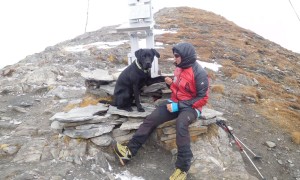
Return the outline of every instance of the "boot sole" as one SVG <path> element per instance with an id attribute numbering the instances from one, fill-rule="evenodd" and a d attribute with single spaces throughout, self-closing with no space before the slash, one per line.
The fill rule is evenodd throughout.
<path id="1" fill-rule="evenodd" d="M 113 143 L 113 149 L 119 160 L 122 166 L 125 166 L 126 162 L 124 162 L 124 161 L 121 156 L 120 156 L 118 151 L 116 150 L 117 144 L 116 142 L 114 145 Z"/>

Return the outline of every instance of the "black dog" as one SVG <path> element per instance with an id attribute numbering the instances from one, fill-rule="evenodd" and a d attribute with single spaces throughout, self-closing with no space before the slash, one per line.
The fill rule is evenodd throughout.
<path id="1" fill-rule="evenodd" d="M 117 106 L 118 109 L 129 111 L 133 111 L 131 105 L 133 104 L 133 100 L 135 100 L 135 103 L 139 112 L 143 112 L 145 111 L 142 107 L 140 102 L 140 98 L 141 88 L 145 85 L 150 85 L 154 83 L 164 81 L 164 77 L 160 76 L 155 78 L 151 78 L 150 69 L 151 71 L 152 63 L 155 57 L 160 58 L 160 54 L 154 49 L 138 49 L 135 53 L 137 60 L 128 66 L 120 75 L 117 80 L 116 85 L 114 91 L 114 98 L 112 104 L 113 106 Z"/>

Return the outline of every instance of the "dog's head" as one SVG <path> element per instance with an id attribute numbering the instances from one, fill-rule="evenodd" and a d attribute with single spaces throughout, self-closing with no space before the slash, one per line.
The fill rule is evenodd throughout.
<path id="1" fill-rule="evenodd" d="M 140 64 L 143 69 L 143 70 L 147 70 L 151 68 L 152 67 L 152 63 L 154 59 L 154 55 L 155 56 L 158 58 L 160 58 L 160 55 L 156 50 L 151 48 L 152 49 L 140 49 L 136 51 L 135 50 L 135 55 L 139 64 Z"/>

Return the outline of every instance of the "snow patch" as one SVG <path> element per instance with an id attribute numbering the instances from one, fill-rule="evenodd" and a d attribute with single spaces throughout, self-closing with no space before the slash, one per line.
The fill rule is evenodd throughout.
<path id="1" fill-rule="evenodd" d="M 91 48 L 94 47 L 95 47 L 99 49 L 107 49 L 114 48 L 118 46 L 127 42 L 129 41 L 127 40 L 120 40 L 122 41 L 106 42 L 99 42 L 83 45 L 73 46 L 69 47 L 65 47 L 64 49 L 65 51 L 74 52 L 79 52 L 86 51 Z"/>
<path id="2" fill-rule="evenodd" d="M 126 170 L 127 171 L 124 171 L 119 174 L 115 174 L 115 178 L 118 179 L 120 178 L 122 180 L 145 180 L 144 178 L 135 176 L 130 173 L 130 172 Z"/>

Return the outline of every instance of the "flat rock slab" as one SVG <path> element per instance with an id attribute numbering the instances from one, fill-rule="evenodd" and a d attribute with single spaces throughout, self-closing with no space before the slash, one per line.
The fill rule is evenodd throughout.
<path id="1" fill-rule="evenodd" d="M 138 112 L 136 107 L 132 107 L 134 111 L 130 112 L 123 110 L 116 109 L 118 108 L 114 106 L 109 106 L 108 112 L 107 113 L 111 114 L 115 114 L 128 117 L 145 117 L 152 113 L 152 111 L 156 108 L 153 105 L 149 104 L 145 104 L 147 103 L 143 104 L 142 105 L 145 110 L 145 112 Z"/>
<path id="2" fill-rule="evenodd" d="M 223 113 L 215 110 L 204 107 L 203 106 L 201 117 L 200 115 L 200 119 L 205 119 L 203 120 L 211 119 L 217 117 L 223 116 Z"/>
<path id="3" fill-rule="evenodd" d="M 112 75 L 109 75 L 109 72 L 105 70 L 99 69 L 97 69 L 91 72 L 85 72 L 81 73 L 81 76 L 85 78 L 85 79 L 92 80 L 106 81 L 109 82 L 114 81 L 114 79 Z"/>
<path id="4" fill-rule="evenodd" d="M 103 104 L 99 103 L 96 105 L 91 105 L 84 107 L 79 108 L 75 108 L 71 110 L 68 112 L 60 112 L 51 117 L 50 120 L 55 121 L 64 122 L 62 123 L 80 122 L 89 120 L 93 119 L 95 114 L 102 112 L 104 112 L 108 110 L 108 107 Z"/>
<path id="5" fill-rule="evenodd" d="M 135 120 L 130 120 L 125 122 L 120 126 L 120 130 L 127 131 L 125 130 L 129 130 L 138 129 L 139 127 L 143 122 L 143 120 L 139 119 L 133 119 Z"/>
<path id="6" fill-rule="evenodd" d="M 67 129 L 63 131 L 63 135 L 64 134 L 72 138 L 78 138 L 87 139 L 100 136 L 107 133 L 111 132 L 112 130 L 115 126 L 113 125 L 104 124 L 100 124 L 98 125 L 94 125 L 89 129 L 84 129 L 87 127 L 81 128 L 77 126 L 78 129 Z"/>
<path id="7" fill-rule="evenodd" d="M 101 84 L 100 89 L 104 91 L 110 95 L 113 95 L 114 93 L 115 85 L 114 81 L 113 83 L 111 83 L 107 85 L 102 85 Z"/>
<path id="8" fill-rule="evenodd" d="M 13 162 L 19 163 L 30 162 L 36 162 L 40 161 L 43 151 L 44 148 L 47 142 L 46 139 L 40 138 L 42 139 L 34 139 L 30 141 L 21 147 L 16 156 L 13 160 Z"/>
<path id="9" fill-rule="evenodd" d="M 155 83 L 149 86 L 147 86 L 143 87 L 143 93 L 147 93 L 156 92 L 159 90 L 167 88 L 167 86 L 165 82 L 160 82 L 162 83 Z"/>

